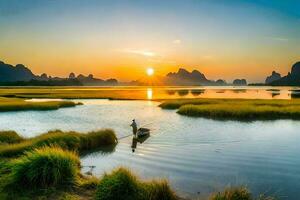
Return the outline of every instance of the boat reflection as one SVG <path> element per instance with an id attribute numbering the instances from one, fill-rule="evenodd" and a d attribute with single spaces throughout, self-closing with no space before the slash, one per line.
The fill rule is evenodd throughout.
<path id="1" fill-rule="evenodd" d="M 136 148 L 137 148 L 138 143 L 142 144 L 143 143 L 151 136 L 149 135 L 144 135 L 146 136 L 138 137 L 139 138 L 133 137 L 132 142 L 131 149 L 132 147 L 132 152 L 134 153 Z"/>

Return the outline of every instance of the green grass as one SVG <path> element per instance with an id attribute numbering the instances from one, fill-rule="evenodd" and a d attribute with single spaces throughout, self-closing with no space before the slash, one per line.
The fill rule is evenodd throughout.
<path id="1" fill-rule="evenodd" d="M 51 146 L 55 145 L 68 150 L 78 151 L 80 153 L 85 151 L 92 150 L 97 148 L 104 147 L 113 146 L 117 144 L 117 139 L 115 134 L 113 130 L 107 129 L 102 130 L 90 132 L 85 134 L 72 131 L 68 132 L 64 132 L 59 130 L 51 131 L 33 138 L 25 139 L 18 143 L 3 145 L 0 146 L 0 157 L 13 157 L 21 155 L 25 153 L 26 151 L 45 146 Z"/>
<path id="2" fill-rule="evenodd" d="M 241 188 L 230 188 L 226 189 L 222 192 L 218 192 L 212 195 L 209 199 L 212 200 L 251 200 L 253 199 L 251 194 L 248 190 L 248 189 L 244 187 L 239 187 Z"/>
<path id="3" fill-rule="evenodd" d="M 80 169 L 80 161 L 78 156 L 74 153 L 69 151 L 65 151 L 58 147 L 44 147 L 25 153 L 25 155 L 11 162 L 11 184 L 15 187 L 27 187 L 27 189 L 45 188 L 63 186 L 74 186 L 76 183 Z"/>
<path id="4" fill-rule="evenodd" d="M 25 101 L 24 99 L 12 98 L 8 98 L 0 97 L 0 112 L 16 111 L 33 110 L 56 110 L 60 108 L 73 107 L 77 105 L 81 105 L 81 103 L 77 103 L 70 101 L 57 101 L 39 102 Z"/>
<path id="5" fill-rule="evenodd" d="M 203 117 L 217 119 L 250 120 L 264 120 L 287 119 L 300 119 L 300 100 L 266 100 L 224 99 L 197 99 L 193 100 L 176 100 L 166 101 L 159 106 L 164 109 L 178 109 L 177 113 L 188 116 L 199 117 Z"/>
<path id="6" fill-rule="evenodd" d="M 253 197 L 253 196 L 250 192 L 246 187 L 231 187 L 233 188 L 228 188 L 221 192 L 219 192 L 212 194 L 209 198 L 209 200 L 275 200 L 275 198 L 270 196 L 261 195 L 257 197 Z"/>
<path id="7" fill-rule="evenodd" d="M 138 87 L 103 87 L 99 88 L 91 87 L 62 87 L 58 86 L 56 87 L 0 87 L 0 97 L 19 98 L 32 98 L 67 99 L 129 99 L 133 100 L 138 99 L 145 99 L 145 95 L 144 92 L 136 92 L 146 88 Z"/>
<path id="8" fill-rule="evenodd" d="M 0 160 L 0 199 L 21 199 L 25 200 L 36 199 L 52 199 L 67 200 L 83 199 L 92 200 L 99 182 L 98 178 L 85 176 L 80 173 L 80 160 L 77 154 L 71 151 L 66 151 L 59 147 L 52 146 L 50 147 L 43 147 L 26 152 L 25 154 L 15 159 L 10 159 Z"/>
<path id="9" fill-rule="evenodd" d="M 96 194 L 95 200 L 174 200 L 178 199 L 175 194 L 170 188 L 166 181 L 155 181 L 145 182 L 140 180 L 127 169 L 123 168 L 115 169 L 111 174 L 105 174 L 102 178 L 98 186 Z"/>
<path id="10" fill-rule="evenodd" d="M 14 131 L 0 131 L 0 144 L 5 144 L 5 143 L 9 144 L 18 143 L 24 140 L 25 139 L 20 136 Z"/>

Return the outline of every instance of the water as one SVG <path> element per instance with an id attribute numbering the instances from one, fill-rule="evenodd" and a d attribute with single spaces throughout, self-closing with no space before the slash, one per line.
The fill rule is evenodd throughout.
<path id="1" fill-rule="evenodd" d="M 98 177 L 116 167 L 121 166 L 128 167 L 145 179 L 154 178 L 165 178 L 169 180 L 172 187 L 181 195 L 185 197 L 204 198 L 211 192 L 222 189 L 227 186 L 246 185 L 256 194 L 261 193 L 275 194 L 283 199 L 296 200 L 300 194 L 300 142 L 300 121 L 287 120 L 247 122 L 227 121 L 221 121 L 199 118 L 192 118 L 179 115 L 174 111 L 160 109 L 157 102 L 141 101 L 79 100 L 86 105 L 70 108 L 66 108 L 53 111 L 33 111 L 0 113 L 0 129 L 7 130 L 14 130 L 26 137 L 31 137 L 52 129 L 87 131 L 103 128 L 113 128 L 119 137 L 125 136 L 132 133 L 129 126 L 131 119 L 136 118 L 141 125 L 150 123 L 148 127 L 152 129 L 152 135 L 142 144 L 138 144 L 134 154 L 132 153 L 131 146 L 132 141 L 130 137 L 120 140 L 114 152 L 106 154 L 97 152 L 81 157 L 82 165 L 96 165 L 94 172 Z"/>

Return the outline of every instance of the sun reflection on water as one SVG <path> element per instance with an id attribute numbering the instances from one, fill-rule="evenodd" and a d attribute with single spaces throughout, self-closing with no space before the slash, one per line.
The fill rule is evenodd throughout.
<path id="1" fill-rule="evenodd" d="M 153 93 L 152 88 L 147 88 L 147 98 L 148 100 L 152 100 L 153 97 Z"/>

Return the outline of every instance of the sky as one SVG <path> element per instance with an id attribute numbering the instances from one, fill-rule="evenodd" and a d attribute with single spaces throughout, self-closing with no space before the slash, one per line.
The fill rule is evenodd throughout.
<path id="1" fill-rule="evenodd" d="M 261 82 L 274 70 L 284 75 L 288 73 L 293 63 L 300 60 L 300 0 L 294 0 L 162 0 L 33 0 L 0 0 L 0 60 L 14 65 L 20 63 L 26 65 L 36 74 L 46 73 L 50 75 L 66 77 L 71 72 L 86 74 L 92 73 L 95 77 L 104 78 L 116 78 L 122 81 L 135 80 L 144 75 L 147 67 L 153 67 L 156 75 L 164 75 L 171 71 L 176 71 L 181 67 L 191 70 L 196 69 L 205 74 L 207 78 L 216 80 L 220 78 L 230 81 L 236 78 L 245 78 L 250 82 Z"/>

